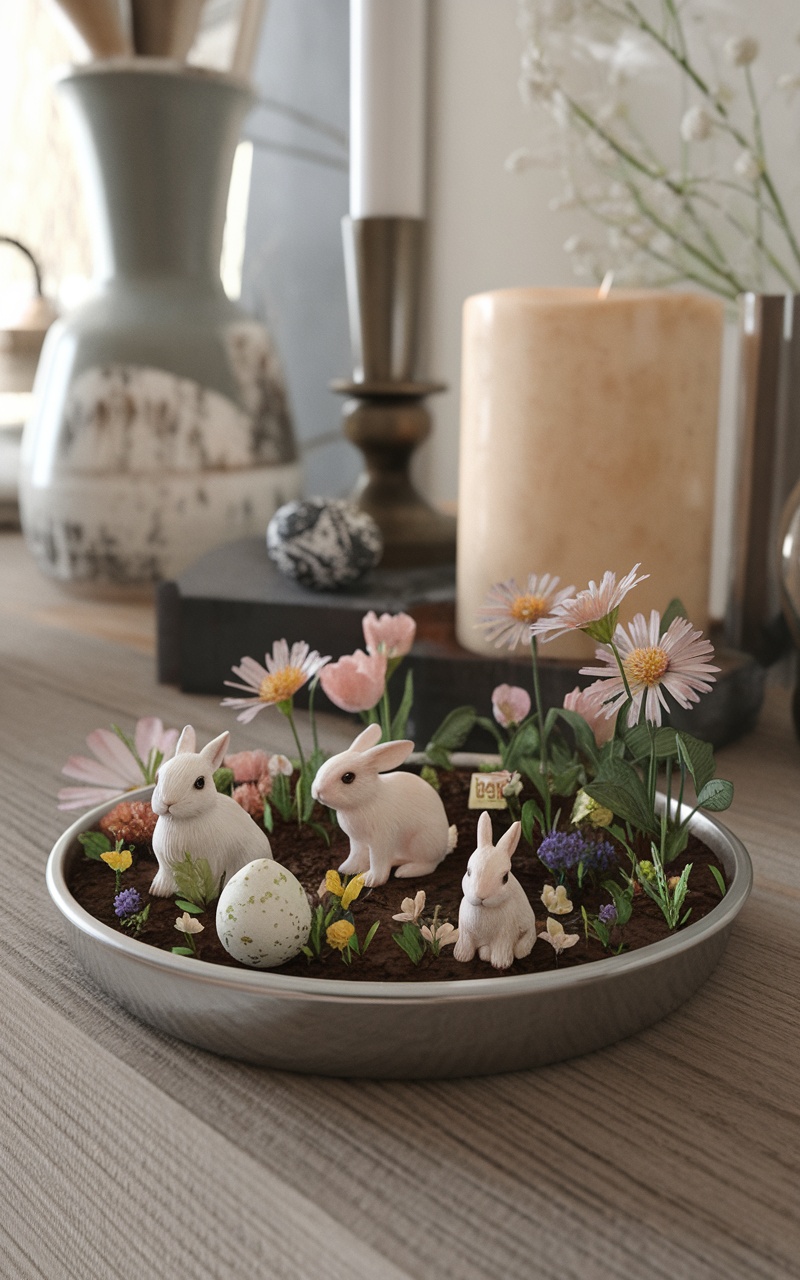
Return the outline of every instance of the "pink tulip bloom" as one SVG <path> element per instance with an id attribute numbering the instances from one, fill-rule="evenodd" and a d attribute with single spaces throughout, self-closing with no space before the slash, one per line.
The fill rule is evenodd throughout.
<path id="1" fill-rule="evenodd" d="M 494 689 L 492 696 L 493 715 L 496 721 L 504 728 L 519 724 L 527 717 L 531 708 L 531 699 L 525 688 L 502 684 Z"/>
<path id="2" fill-rule="evenodd" d="M 389 660 L 405 656 L 411 649 L 416 635 L 416 622 L 411 616 L 404 613 L 393 615 L 385 613 L 378 618 L 374 611 L 369 611 L 362 620 L 362 628 L 368 652 L 372 654 L 382 651 Z"/>
<path id="3" fill-rule="evenodd" d="M 359 712 L 371 709 L 380 701 L 384 690 L 387 665 L 387 655 L 384 651 L 367 654 L 357 649 L 354 654 L 345 656 L 323 668 L 320 674 L 320 682 L 327 697 L 338 707 L 347 712 Z"/>
<path id="4" fill-rule="evenodd" d="M 609 741 L 614 735 L 614 718 L 608 719 L 608 710 L 604 705 L 604 699 L 609 696 L 607 687 L 604 681 L 596 681 L 594 684 L 583 690 L 577 687 L 565 696 L 563 703 L 564 709 L 576 712 L 587 722 L 593 733 L 598 747 Z"/>

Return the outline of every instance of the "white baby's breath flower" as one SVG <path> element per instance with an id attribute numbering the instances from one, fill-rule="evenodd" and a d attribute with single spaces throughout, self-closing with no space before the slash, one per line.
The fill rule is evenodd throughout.
<path id="1" fill-rule="evenodd" d="M 185 911 L 175 922 L 175 929 L 186 934 L 197 934 L 204 931 L 204 925 L 197 919 Z"/>
<path id="2" fill-rule="evenodd" d="M 733 168 L 737 176 L 748 182 L 756 182 L 759 178 L 762 172 L 760 163 L 754 153 L 748 150 L 744 150 L 737 158 L 734 163 Z"/>
<path id="3" fill-rule="evenodd" d="M 694 142 L 703 141 L 709 138 L 713 129 L 713 119 L 711 115 L 703 106 L 694 105 L 686 111 L 681 121 L 680 128 L 681 137 L 688 142 Z"/>
<path id="4" fill-rule="evenodd" d="M 584 237 L 578 234 L 573 234 L 564 242 L 563 247 L 564 252 L 570 255 L 586 251 L 591 247 Z"/>
<path id="5" fill-rule="evenodd" d="M 752 36 L 733 36 L 726 41 L 723 47 L 724 55 L 733 66 L 742 67 L 749 65 L 757 58 L 759 51 L 759 42 Z"/>
<path id="6" fill-rule="evenodd" d="M 785 73 L 777 77 L 776 82 L 776 88 L 787 93 L 791 93 L 800 89 L 800 73 Z"/>

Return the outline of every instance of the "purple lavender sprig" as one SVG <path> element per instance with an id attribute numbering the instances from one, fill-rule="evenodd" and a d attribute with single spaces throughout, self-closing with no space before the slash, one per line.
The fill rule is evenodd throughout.
<path id="1" fill-rule="evenodd" d="M 598 918 L 602 924 L 610 927 L 616 923 L 618 915 L 617 908 L 614 903 L 606 903 L 600 907 L 598 914 Z"/>
<path id="2" fill-rule="evenodd" d="M 616 866 L 616 852 L 611 842 L 590 836 L 582 831 L 564 832 L 552 831 L 542 840 L 538 854 L 541 861 L 552 873 L 564 879 L 575 873 L 580 879 L 589 874 L 598 875 Z"/>
<path id="3" fill-rule="evenodd" d="M 114 913 L 120 919 L 133 915 L 140 911 L 142 907 L 142 899 L 140 893 L 134 888 L 129 888 L 123 890 L 116 895 L 114 899 Z"/>

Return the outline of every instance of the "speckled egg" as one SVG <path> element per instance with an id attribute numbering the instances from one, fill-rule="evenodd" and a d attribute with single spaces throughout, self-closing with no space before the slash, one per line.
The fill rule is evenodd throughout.
<path id="1" fill-rule="evenodd" d="M 305 891 L 297 878 L 287 869 L 271 859 L 256 859 L 240 869 L 225 885 L 219 899 L 216 917 L 217 933 L 227 952 L 236 960 L 251 967 L 267 969 L 281 964 L 298 954 L 307 941 L 311 925 L 311 911 Z"/>
<path id="2" fill-rule="evenodd" d="M 370 515 L 344 500 L 314 497 L 285 504 L 273 516 L 267 528 L 267 549 L 269 557 L 283 574 L 314 590 L 334 590 L 354 583 L 379 562 L 384 546 L 379 527 Z"/>

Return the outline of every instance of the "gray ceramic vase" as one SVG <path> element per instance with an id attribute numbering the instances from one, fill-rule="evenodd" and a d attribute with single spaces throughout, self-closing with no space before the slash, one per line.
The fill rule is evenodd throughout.
<path id="1" fill-rule="evenodd" d="M 253 100 L 249 87 L 232 77 L 155 59 L 97 61 L 67 73 L 59 87 L 72 117 L 85 179 L 96 261 L 96 290 L 91 298 L 52 328 L 45 344 L 35 387 L 36 409 L 24 435 L 20 497 L 23 527 L 30 548 L 44 571 L 67 582 L 128 587 L 170 578 L 213 545 L 262 532 L 275 509 L 300 492 L 300 477 L 282 373 L 269 333 L 223 293 L 219 268 L 231 167 L 243 119 Z"/>

